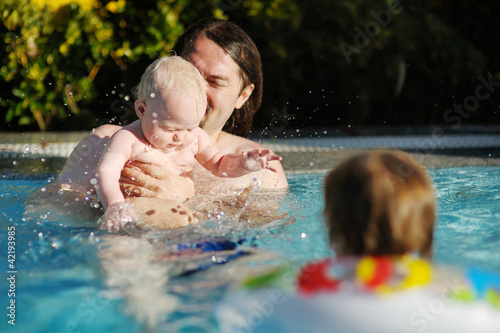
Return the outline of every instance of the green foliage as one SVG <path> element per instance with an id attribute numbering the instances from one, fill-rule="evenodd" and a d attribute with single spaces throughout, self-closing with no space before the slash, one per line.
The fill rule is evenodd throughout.
<path id="1" fill-rule="evenodd" d="M 110 52 L 112 44 L 109 38 L 113 33 L 111 25 L 102 21 L 98 14 L 91 10 L 82 10 L 76 5 L 68 5 L 52 10 L 47 6 L 42 7 L 37 3 L 26 0 L 7 0 L 2 3 L 1 11 L 3 24 L 2 29 L 3 45 L 1 75 L 5 82 L 0 83 L 2 87 L 1 106 L 7 109 L 5 120 L 8 124 L 15 121 L 20 125 L 31 125 L 36 123 L 40 130 L 46 130 L 52 119 L 56 118 L 65 119 L 69 114 L 80 115 L 79 104 L 91 99 L 95 96 L 92 73 L 101 65 Z"/>
<path id="2" fill-rule="evenodd" d="M 87 129 L 97 124 L 106 114 L 101 102 L 106 95 L 117 93 L 107 84 L 112 83 L 115 87 L 135 85 L 139 79 L 134 71 L 130 71 L 129 65 L 140 66 L 142 72 L 152 58 L 166 54 L 186 27 L 181 17 L 190 1 L 171 1 L 167 0 L 134 2 L 122 0 L 114 1 L 79 0 L 4 0 L 0 6 L 2 21 L 0 28 L 2 39 L 2 50 L 0 56 L 2 61 L 0 86 L 2 90 L 0 105 L 6 123 L 19 125 L 23 129 L 33 129 L 35 124 L 39 130 L 56 129 Z M 211 14 L 210 10 L 205 10 L 204 14 Z M 191 16 L 191 20 L 201 17 Z M 77 118 L 72 123 L 71 118 Z"/>
<path id="3" fill-rule="evenodd" d="M 3 0 L 0 4 L 1 25 L 0 112 L 5 124 L 1 126 L 10 130 L 85 130 L 104 122 L 124 123 L 134 118 L 129 90 L 138 82 L 145 68 L 154 58 L 168 53 L 177 38 L 188 25 L 202 18 L 213 17 L 228 19 L 240 25 L 254 40 L 261 51 L 264 75 L 264 101 L 255 123 L 256 127 L 268 126 L 277 120 L 288 127 L 340 126 L 382 124 L 433 124 L 448 123 L 445 114 L 455 103 L 460 104 L 469 96 L 473 96 L 480 77 L 500 81 L 500 61 L 497 55 L 498 46 L 495 26 L 500 12 L 491 2 L 480 2 L 434 0 L 418 1 L 372 0 L 175 0 L 115 0 Z M 474 110 L 461 118 L 461 122 L 500 122 L 498 112 L 500 88 L 496 90 Z"/>

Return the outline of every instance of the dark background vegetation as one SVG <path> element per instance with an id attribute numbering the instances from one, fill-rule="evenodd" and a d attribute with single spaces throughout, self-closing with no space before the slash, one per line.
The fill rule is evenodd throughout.
<path id="1" fill-rule="evenodd" d="M 398 1 L 365 0 L 351 1 L 329 0 L 227 0 L 171 1 L 167 0 L 117 1 L 77 0 L 72 4 L 53 8 L 48 0 L 5 0 L 0 6 L 2 21 L 0 28 L 1 41 L 0 100 L 1 131 L 53 131 L 88 130 L 102 123 L 124 124 L 135 119 L 130 90 L 138 81 L 146 66 L 157 56 L 165 55 L 187 26 L 201 18 L 216 17 L 234 21 L 252 37 L 261 52 L 264 75 L 264 98 L 262 106 L 254 121 L 256 131 L 264 128 L 276 135 L 286 130 L 324 127 L 353 128 L 361 126 L 398 125 L 411 126 L 446 125 L 456 129 L 465 124 L 500 124 L 500 67 L 498 27 L 500 20 L 500 8 L 497 1 L 447 0 Z M 483 81 L 492 81 L 492 86 L 484 87 Z"/>

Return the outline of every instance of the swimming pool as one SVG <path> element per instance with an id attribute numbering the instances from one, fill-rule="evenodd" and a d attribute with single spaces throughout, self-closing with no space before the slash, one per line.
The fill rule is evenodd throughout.
<path id="1" fill-rule="evenodd" d="M 151 231 L 130 236 L 110 235 L 106 232 L 86 227 L 65 226 L 64 221 L 48 222 L 46 216 L 29 219 L 23 217 L 24 200 L 29 193 L 46 184 L 50 177 L 21 177 L 4 175 L 0 182 L 0 268 L 5 276 L 15 278 L 10 280 L 2 278 L 0 300 L 5 313 L 0 324 L 0 331 L 14 328 L 7 323 L 10 301 L 15 300 L 15 330 L 25 332 L 138 332 L 146 325 L 159 332 L 217 332 L 217 324 L 213 317 L 213 306 L 223 297 L 232 291 L 241 279 L 271 267 L 284 264 L 296 269 L 306 262 L 332 254 L 327 245 L 321 214 L 323 208 L 321 188 L 324 174 L 320 173 L 288 174 L 290 192 L 280 208 L 289 216 L 262 226 L 256 226 L 243 222 L 235 222 L 230 217 L 219 214 L 209 221 L 184 229 L 172 231 Z M 498 226 L 500 219 L 500 167 L 461 167 L 431 170 L 438 200 L 438 222 L 435 234 L 435 262 L 462 266 L 474 266 L 500 272 L 500 230 Z M 13 248 L 8 249 L 9 234 L 15 243 Z M 9 249 L 16 258 L 7 256 Z"/>

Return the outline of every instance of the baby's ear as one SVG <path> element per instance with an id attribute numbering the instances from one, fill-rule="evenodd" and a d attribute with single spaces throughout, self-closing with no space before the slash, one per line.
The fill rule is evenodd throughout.
<path id="1" fill-rule="evenodd" d="M 136 100 L 134 104 L 136 113 L 139 119 L 143 117 L 146 110 L 146 104 L 145 100 Z"/>

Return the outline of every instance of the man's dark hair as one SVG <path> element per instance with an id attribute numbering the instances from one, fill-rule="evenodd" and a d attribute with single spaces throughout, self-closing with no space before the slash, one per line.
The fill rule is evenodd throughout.
<path id="1" fill-rule="evenodd" d="M 262 75 L 260 54 L 252 39 L 239 27 L 234 23 L 228 21 L 216 19 L 206 19 L 198 22 L 191 26 L 179 37 L 174 46 L 174 50 L 178 56 L 187 57 L 194 49 L 194 44 L 199 37 L 205 37 L 212 41 L 224 50 L 240 68 L 240 76 L 243 83 L 241 91 L 250 84 L 254 83 L 254 89 L 250 97 L 240 109 L 235 109 L 233 113 L 224 126 L 223 130 L 236 135 L 246 135 L 250 130 L 252 126 L 253 117 L 261 105 L 262 99 L 263 80 Z"/>

